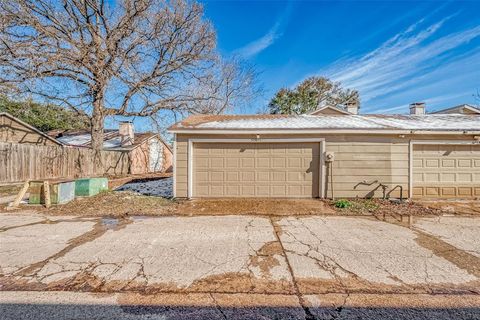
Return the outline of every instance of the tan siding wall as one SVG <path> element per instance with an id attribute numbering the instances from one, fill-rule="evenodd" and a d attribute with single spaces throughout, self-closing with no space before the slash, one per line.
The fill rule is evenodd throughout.
<path id="1" fill-rule="evenodd" d="M 5 116 L 0 115 L 0 142 L 20 143 L 23 144 L 23 143 L 39 145 L 57 145 L 57 144 L 41 135 L 29 128 L 24 126 L 24 125 Z"/>
<path id="2" fill-rule="evenodd" d="M 332 165 L 327 167 L 328 175 L 326 182 L 327 197 L 332 197 L 331 173 L 330 170 L 333 170 L 333 193 L 334 197 L 383 197 L 383 189 L 380 184 L 387 185 L 386 195 L 394 197 L 400 197 L 400 187 L 403 188 L 403 197 L 408 197 L 409 151 L 408 142 L 391 139 L 383 139 L 386 141 L 358 142 L 353 138 L 348 141 L 327 141 L 326 146 L 326 151 L 335 153 L 335 160 Z"/>
<path id="3" fill-rule="evenodd" d="M 187 171 L 188 143 L 188 138 L 184 136 L 177 135 L 176 150 L 176 197 L 188 197 L 187 190 Z"/>
<path id="4" fill-rule="evenodd" d="M 355 188 L 357 184 L 364 181 L 368 183 L 376 180 L 388 186 L 387 193 L 397 186 L 403 186 L 403 196 L 408 198 L 409 174 L 409 143 L 410 139 L 419 140 L 472 140 L 474 136 L 446 136 L 408 135 L 404 138 L 398 138 L 398 135 L 364 135 L 281 135 L 262 135 L 262 138 L 326 138 L 326 151 L 332 151 L 336 154 L 333 166 L 333 184 L 335 197 L 363 197 L 369 195 L 382 198 L 383 193 L 377 182 L 371 186 L 359 185 Z M 188 138 L 245 138 L 254 139 L 255 135 L 193 135 L 177 134 L 176 146 L 177 150 L 176 173 L 177 197 L 187 197 L 187 166 Z M 331 184 L 326 178 L 325 183 L 327 197 L 331 197 Z M 400 195 L 398 187 L 390 195 L 396 197 Z"/>

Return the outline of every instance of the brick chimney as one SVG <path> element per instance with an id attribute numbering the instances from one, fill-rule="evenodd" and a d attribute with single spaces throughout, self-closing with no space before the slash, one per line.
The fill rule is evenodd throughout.
<path id="1" fill-rule="evenodd" d="M 352 114 L 358 114 L 359 108 L 359 106 L 357 102 L 353 102 L 347 102 L 345 103 L 346 111 Z"/>
<path id="2" fill-rule="evenodd" d="M 413 115 L 424 115 L 425 113 L 426 106 L 424 102 L 418 102 L 414 103 L 411 103 L 409 109 L 410 107 L 410 114 Z"/>
<path id="3" fill-rule="evenodd" d="M 119 123 L 119 133 L 121 140 L 121 145 L 124 146 L 132 145 L 134 141 L 134 127 L 132 122 L 128 121 L 124 121 Z"/>

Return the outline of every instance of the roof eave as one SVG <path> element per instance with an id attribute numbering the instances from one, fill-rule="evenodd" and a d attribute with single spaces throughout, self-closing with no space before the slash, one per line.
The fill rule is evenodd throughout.
<path id="1" fill-rule="evenodd" d="M 284 133 L 292 134 L 329 134 L 333 133 L 348 134 L 356 134 L 360 133 L 367 134 L 420 134 L 449 135 L 453 134 L 458 135 L 469 135 L 473 134 L 476 135 L 480 134 L 480 130 L 432 130 L 410 129 L 383 129 L 379 128 L 361 129 L 324 129 L 313 128 L 297 129 L 222 129 L 200 128 L 175 128 L 177 129 L 167 130 L 172 133 L 181 134 L 286 134 Z"/>

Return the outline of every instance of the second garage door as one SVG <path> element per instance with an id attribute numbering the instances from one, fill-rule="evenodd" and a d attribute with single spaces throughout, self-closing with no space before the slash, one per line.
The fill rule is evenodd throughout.
<path id="1" fill-rule="evenodd" d="M 291 197 L 296 198 L 319 197 L 319 179 L 320 147 L 318 143 L 193 143 L 193 197 Z"/>
<path id="2" fill-rule="evenodd" d="M 413 197 L 420 198 L 471 198 L 480 197 L 480 146 L 476 145 L 414 145 L 413 152 Z"/>

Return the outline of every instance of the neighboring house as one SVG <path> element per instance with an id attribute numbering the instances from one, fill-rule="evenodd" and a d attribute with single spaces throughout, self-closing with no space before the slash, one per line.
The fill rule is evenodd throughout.
<path id="1" fill-rule="evenodd" d="M 132 122 L 121 122 L 118 130 L 106 129 L 104 135 L 104 150 L 122 151 L 128 152 L 130 160 L 130 174 L 137 174 L 159 172 L 168 172 L 172 171 L 173 154 L 170 146 L 162 140 L 159 134 L 150 132 L 142 133 L 135 133 Z M 66 131 L 57 130 L 49 132 L 49 135 L 66 145 L 81 147 L 91 147 L 91 135 L 89 130 L 68 130 Z"/>
<path id="2" fill-rule="evenodd" d="M 343 106 L 338 106 L 324 105 L 320 107 L 314 111 L 309 114 L 312 115 L 333 115 L 358 114 L 359 108 L 358 104 L 354 103 L 349 103 Z"/>
<path id="3" fill-rule="evenodd" d="M 480 115 L 452 114 L 424 114 L 425 106 L 421 103 L 411 104 L 410 115 L 383 115 L 329 114 L 290 116 L 286 115 L 222 115 L 192 116 L 171 126 L 169 130 L 175 134 L 174 145 L 174 193 L 176 197 L 283 197 L 300 198 L 383 197 L 444 198 L 480 198 Z"/>
<path id="4" fill-rule="evenodd" d="M 34 127 L 15 117 L 7 113 L 2 112 L 0 115 L 0 142 L 17 143 L 22 144 L 45 145 L 60 145 L 62 144 Z"/>
<path id="5" fill-rule="evenodd" d="M 450 108 L 439 110 L 431 113 L 436 114 L 440 113 L 445 114 L 480 114 L 480 109 L 477 108 L 471 105 L 466 104 L 462 104 L 462 105 L 455 106 Z"/>

